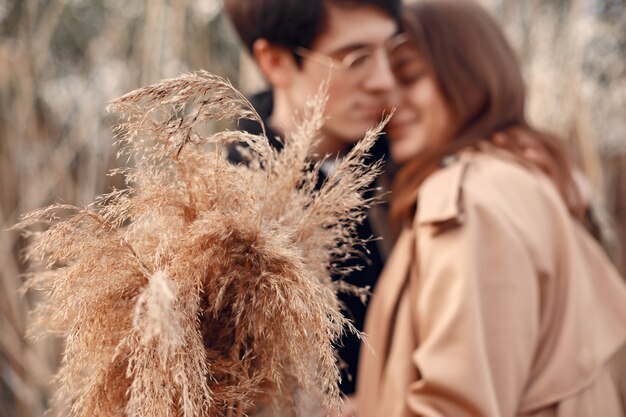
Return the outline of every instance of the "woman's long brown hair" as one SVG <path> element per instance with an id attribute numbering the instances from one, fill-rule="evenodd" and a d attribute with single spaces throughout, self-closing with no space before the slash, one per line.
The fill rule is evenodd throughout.
<path id="1" fill-rule="evenodd" d="M 503 147 L 544 171 L 554 183 L 572 215 L 582 221 L 584 217 L 585 205 L 572 176 L 572 164 L 561 140 L 549 134 L 539 131 L 528 124 L 525 117 L 525 87 L 519 63 L 513 50 L 495 19 L 482 7 L 470 0 L 422 0 L 405 8 L 403 19 L 403 29 L 420 54 L 427 61 L 458 124 L 453 140 L 438 148 L 430 150 L 401 168 L 394 180 L 391 214 L 395 222 L 406 220 L 410 222 L 416 206 L 418 189 L 424 180 L 437 168 L 442 157 L 476 145 L 483 141 L 489 141 L 498 136 L 505 141 L 493 141 L 497 145 Z M 529 158 L 524 155 L 524 150 L 531 147 L 537 157 Z"/>

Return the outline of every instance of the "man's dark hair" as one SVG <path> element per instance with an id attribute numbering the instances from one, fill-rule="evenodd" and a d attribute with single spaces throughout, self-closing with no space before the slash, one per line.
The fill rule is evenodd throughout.
<path id="1" fill-rule="evenodd" d="M 258 39 L 265 38 L 270 43 L 281 46 L 292 51 L 297 47 L 310 47 L 317 35 L 324 30 L 326 17 L 326 8 L 329 3 L 341 7 L 356 7 L 372 5 L 379 8 L 395 20 L 399 20 L 401 0 L 225 0 L 225 10 L 236 29 L 242 41 L 251 53 L 254 42 Z"/>

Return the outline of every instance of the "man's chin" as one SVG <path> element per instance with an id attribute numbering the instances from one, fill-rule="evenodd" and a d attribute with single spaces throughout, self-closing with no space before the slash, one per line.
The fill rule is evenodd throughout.
<path id="1" fill-rule="evenodd" d="M 374 127 L 376 125 L 373 125 L 368 128 L 358 132 L 356 132 L 352 135 L 343 137 L 340 139 L 347 145 L 351 145 L 356 143 L 363 139 L 369 129 Z"/>
<path id="2" fill-rule="evenodd" d="M 322 129 L 323 135 L 335 138 L 342 143 L 349 145 L 353 144 L 363 139 L 368 131 L 376 127 L 382 120 L 383 118 L 382 114 L 380 117 L 368 119 L 360 118 L 361 119 L 349 118 L 345 118 L 346 122 L 339 125 L 335 125 L 327 123 Z"/>
<path id="3" fill-rule="evenodd" d="M 350 125 L 350 130 L 346 129 L 350 134 L 345 136 L 353 139 L 348 140 L 351 142 L 355 142 L 364 138 L 368 131 L 374 129 L 383 119 L 382 114 L 380 117 L 365 121 L 356 122 Z"/>

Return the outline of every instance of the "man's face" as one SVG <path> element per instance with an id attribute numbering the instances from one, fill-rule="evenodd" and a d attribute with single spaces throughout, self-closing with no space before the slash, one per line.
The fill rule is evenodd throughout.
<path id="1" fill-rule="evenodd" d="M 310 49 L 313 52 L 303 56 L 301 67 L 297 70 L 287 94 L 294 109 L 302 109 L 306 100 L 317 92 L 321 82 L 329 79 L 328 100 L 325 111 L 326 121 L 322 130 L 325 137 L 347 144 L 361 140 L 367 130 L 377 124 L 388 105 L 388 95 L 395 86 L 395 81 L 390 68 L 385 48 L 397 32 L 397 24 L 392 18 L 374 6 L 348 7 L 337 7 L 329 4 L 327 10 L 327 20 L 325 30 L 317 36 Z M 331 64 L 333 60 L 340 61 L 348 55 L 362 48 L 372 52 L 365 64 L 349 68 Z"/>

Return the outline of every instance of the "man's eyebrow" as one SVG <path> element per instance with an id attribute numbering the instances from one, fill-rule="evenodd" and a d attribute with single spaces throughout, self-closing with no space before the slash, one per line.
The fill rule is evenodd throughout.
<path id="1" fill-rule="evenodd" d="M 339 55 L 344 53 L 348 53 L 365 47 L 375 47 L 370 43 L 360 42 L 357 42 L 342 46 L 327 52 L 322 52 L 328 55 Z M 396 36 L 402 33 L 398 30 L 384 42 L 388 42 Z"/>
<path id="2" fill-rule="evenodd" d="M 363 43 L 362 42 L 358 43 L 354 43 L 343 46 L 324 53 L 330 55 L 338 55 L 351 52 L 365 47 L 372 47 L 372 45 L 367 43 Z"/>

